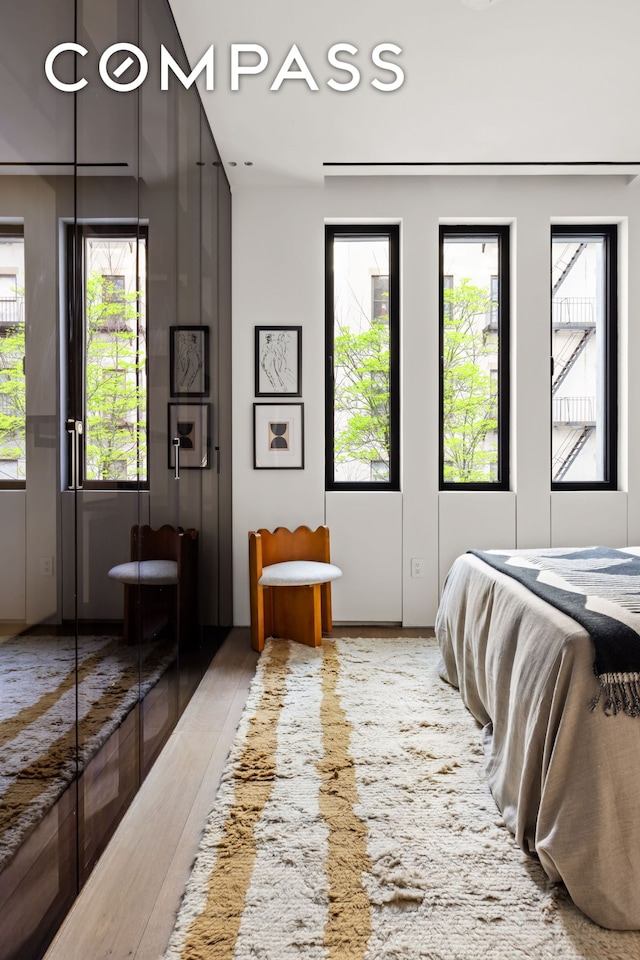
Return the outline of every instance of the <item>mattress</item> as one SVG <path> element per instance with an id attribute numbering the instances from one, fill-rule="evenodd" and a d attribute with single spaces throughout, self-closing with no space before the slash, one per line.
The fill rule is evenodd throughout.
<path id="1" fill-rule="evenodd" d="M 481 725 L 489 787 L 507 825 L 525 851 L 537 856 L 550 879 L 564 883 L 575 904 L 595 922 L 610 929 L 640 929 L 640 719 L 621 714 L 613 716 L 589 707 L 599 688 L 593 669 L 594 653 L 592 640 L 579 624 L 474 555 L 466 554 L 456 560 L 448 576 L 436 620 L 436 632 L 442 656 L 441 676 L 459 689 L 464 703 Z"/>

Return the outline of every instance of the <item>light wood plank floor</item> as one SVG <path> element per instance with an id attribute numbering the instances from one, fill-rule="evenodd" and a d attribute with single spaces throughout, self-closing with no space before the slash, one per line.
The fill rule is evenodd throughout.
<path id="1" fill-rule="evenodd" d="M 215 658 L 179 722 L 47 952 L 46 960 L 157 960 L 166 947 L 199 842 L 246 699 L 258 657 L 250 648 L 249 628 L 234 628 Z M 432 636 L 430 629 L 369 626 L 335 626 L 333 636 Z"/>

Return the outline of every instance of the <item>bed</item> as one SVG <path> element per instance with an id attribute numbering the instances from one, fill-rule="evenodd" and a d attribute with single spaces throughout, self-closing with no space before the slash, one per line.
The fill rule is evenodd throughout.
<path id="1" fill-rule="evenodd" d="M 599 680 L 594 674 L 594 645 L 588 631 L 575 620 L 481 558 L 469 553 L 457 558 L 447 578 L 436 620 L 436 632 L 442 656 L 441 676 L 459 689 L 464 703 L 482 727 L 486 772 L 490 789 L 509 829 L 526 852 L 536 855 L 550 880 L 563 882 L 576 906 L 595 922 L 610 929 L 640 929 L 640 717 L 606 710 L 598 699 Z M 640 548 L 628 548 L 623 553 L 640 556 Z"/>

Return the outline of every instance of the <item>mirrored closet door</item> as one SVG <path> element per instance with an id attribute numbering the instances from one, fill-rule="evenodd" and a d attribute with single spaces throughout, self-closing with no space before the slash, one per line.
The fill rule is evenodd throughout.
<path id="1" fill-rule="evenodd" d="M 168 4 L 160 0 L 26 0 L 7 9 L 0 46 L 0 520 L 3 532 L 0 569 L 0 960 L 36 960 L 41 956 L 174 727 L 231 622 L 229 188 L 195 87 L 161 90 L 157 53 L 163 43 L 186 71 L 187 65 Z M 126 92 L 109 88 L 98 75 L 102 51 L 124 41 L 149 52 L 149 74 L 143 85 Z M 56 75 L 65 83 L 88 80 L 76 93 L 53 88 L 40 66 L 56 43 L 78 42 L 87 54 L 63 53 L 55 62 Z M 109 62 L 114 72 L 126 58 L 122 51 Z"/>

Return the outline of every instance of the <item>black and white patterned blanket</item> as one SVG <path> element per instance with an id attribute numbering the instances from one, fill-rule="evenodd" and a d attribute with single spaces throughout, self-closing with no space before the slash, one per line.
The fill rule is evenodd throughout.
<path id="1" fill-rule="evenodd" d="M 601 700 L 606 714 L 625 713 L 633 717 L 640 717 L 640 557 L 607 547 L 561 548 L 540 550 L 488 551 L 469 551 L 487 563 L 525 585 L 535 594 L 570 616 L 589 632 L 595 647 L 594 669 L 600 684 L 600 691 L 591 704 L 593 709 Z"/>

